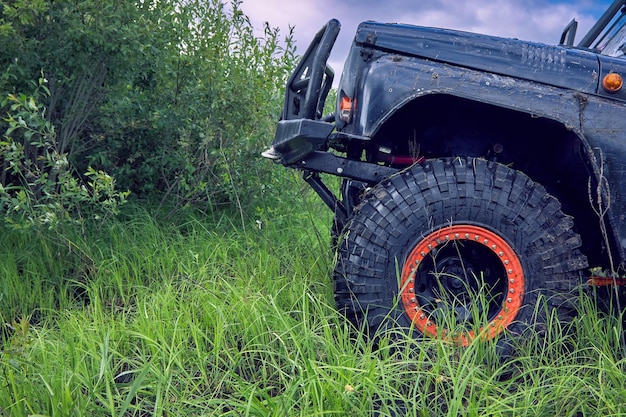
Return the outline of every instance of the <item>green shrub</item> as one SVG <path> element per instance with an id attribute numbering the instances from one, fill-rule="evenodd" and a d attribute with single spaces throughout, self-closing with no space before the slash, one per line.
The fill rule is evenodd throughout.
<path id="1" fill-rule="evenodd" d="M 49 80 L 49 93 L 38 97 L 40 117 L 50 132 L 54 128 L 57 150 L 80 172 L 88 172 L 88 167 L 107 172 L 115 178 L 121 189 L 130 189 L 136 197 L 156 199 L 175 210 L 190 204 L 210 209 L 226 204 L 239 206 L 252 201 L 267 187 L 283 183 L 269 172 L 267 162 L 258 156 L 271 142 L 275 123 L 280 113 L 284 83 L 295 59 L 291 33 L 281 40 L 279 31 L 267 24 L 260 36 L 240 8 L 240 0 L 227 5 L 221 0 L 199 1 L 164 0 L 156 2 L 107 0 L 101 1 L 39 0 L 35 2 L 7 1 L 0 13 L 0 64 L 5 70 L 0 80 L 0 93 L 19 98 L 18 91 L 32 96 L 31 85 L 43 70 Z"/>
<path id="2" fill-rule="evenodd" d="M 128 192 L 119 192 L 112 177 L 103 172 L 89 167 L 83 178 L 75 175 L 66 153 L 60 153 L 54 125 L 46 119 L 46 110 L 39 102 L 39 95 L 48 95 L 49 91 L 42 76 L 33 97 L 22 94 L 9 94 L 3 104 L 3 108 L 8 108 L 8 113 L 5 119 L 8 127 L 0 143 L 1 160 L 3 167 L 0 179 L 0 208 L 5 221 L 15 227 L 27 227 L 35 225 L 45 225 L 51 228 L 67 222 L 82 222 L 85 212 L 99 218 L 117 213 L 118 206 L 124 202 Z"/>

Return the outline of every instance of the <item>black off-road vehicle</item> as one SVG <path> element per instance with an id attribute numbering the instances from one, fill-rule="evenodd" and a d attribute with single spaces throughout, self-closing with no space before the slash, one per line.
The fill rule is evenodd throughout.
<path id="1" fill-rule="evenodd" d="M 626 268 L 626 92 L 622 87 L 626 69 L 626 0 L 615 1 L 589 32 L 575 46 L 576 20 L 567 25 L 557 46 L 437 28 L 367 22 L 360 24 L 348 55 L 337 92 L 336 112 L 328 116 L 321 115 L 334 75 L 326 63 L 340 28 L 337 20 L 330 20 L 314 39 L 287 83 L 284 107 L 273 144 L 263 155 L 288 167 L 304 171 L 304 178 L 334 213 L 333 233 L 339 256 L 334 274 L 336 303 L 348 318 L 376 330 L 384 323 L 414 329 L 414 334 L 443 336 L 464 345 L 477 336 L 505 340 L 544 320 L 545 311 L 537 301 L 545 297 L 552 308 L 568 308 L 569 292 L 583 284 L 620 284 Z M 324 173 L 342 177 L 341 188 L 335 193 L 323 182 Z"/>

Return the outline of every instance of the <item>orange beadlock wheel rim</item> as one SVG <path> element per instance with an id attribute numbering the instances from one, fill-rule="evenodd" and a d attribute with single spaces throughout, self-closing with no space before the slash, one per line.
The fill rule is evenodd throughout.
<path id="1" fill-rule="evenodd" d="M 460 224 L 445 227 L 435 231 L 419 241 L 409 254 L 402 270 L 401 279 L 401 298 L 404 310 L 415 327 L 423 334 L 452 340 L 464 346 L 468 345 L 476 336 L 474 329 L 462 330 L 451 335 L 446 327 L 437 324 L 433 308 L 428 309 L 427 305 L 439 303 L 438 297 L 441 291 L 446 292 L 445 282 L 450 281 L 449 291 L 454 292 L 458 290 L 460 294 L 451 294 L 457 298 L 466 298 L 468 306 L 472 302 L 470 294 L 462 294 L 470 285 L 457 275 L 449 274 L 444 270 L 447 264 L 452 271 L 458 271 L 462 267 L 465 280 L 469 279 L 467 269 L 474 268 L 472 275 L 484 275 L 489 280 L 490 288 L 496 288 L 498 292 L 494 297 L 490 296 L 486 327 L 482 326 L 479 333 L 483 339 L 494 339 L 515 320 L 523 301 L 524 293 L 524 277 L 521 261 L 511 246 L 497 234 L 480 226 Z M 468 311 L 469 306 L 459 307 Z M 445 262 L 444 268 L 437 262 Z M 436 259 L 439 255 L 443 256 L 441 260 Z M 477 270 L 484 269 L 489 273 Z"/>

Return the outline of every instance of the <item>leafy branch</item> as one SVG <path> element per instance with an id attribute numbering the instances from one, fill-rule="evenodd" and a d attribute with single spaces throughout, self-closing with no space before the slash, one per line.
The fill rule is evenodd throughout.
<path id="1" fill-rule="evenodd" d="M 36 225 L 44 225 L 53 228 L 64 222 L 83 222 L 85 210 L 96 218 L 116 214 L 120 205 L 125 202 L 128 192 L 121 192 L 116 189 L 114 179 L 105 173 L 89 167 L 83 178 L 75 174 L 66 153 L 60 152 L 55 127 L 46 117 L 46 107 L 39 103 L 39 98 L 50 95 L 43 75 L 39 80 L 33 95 L 19 94 L 9 94 L 3 102 L 3 107 L 9 110 L 4 120 L 8 126 L 0 142 L 0 159 L 3 169 L 0 178 L 0 206 L 5 222 L 15 227 L 21 228 Z"/>

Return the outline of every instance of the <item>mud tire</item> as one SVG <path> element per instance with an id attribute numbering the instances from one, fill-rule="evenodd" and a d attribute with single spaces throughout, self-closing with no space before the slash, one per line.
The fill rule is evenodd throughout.
<path id="1" fill-rule="evenodd" d="M 501 340 L 505 346 L 530 327 L 541 327 L 549 311 L 555 308 L 563 320 L 568 320 L 573 291 L 581 283 L 581 271 L 587 267 L 586 257 L 580 252 L 581 238 L 573 229 L 573 219 L 563 213 L 558 200 L 523 173 L 497 163 L 475 158 L 455 158 L 427 161 L 412 167 L 378 184 L 367 193 L 346 224 L 338 248 L 338 259 L 334 273 L 336 303 L 345 316 L 373 336 L 386 329 L 410 329 L 417 338 L 427 334 L 449 337 L 462 344 L 468 344 L 480 332 L 485 338 Z M 483 274 L 479 269 L 489 270 L 488 285 L 494 293 L 489 295 L 488 307 L 482 308 L 485 323 L 477 323 L 465 313 L 475 307 L 467 294 L 455 298 L 462 300 L 449 310 L 462 332 L 448 335 L 448 326 L 438 320 L 442 280 L 445 266 L 458 273 L 459 266 L 475 268 L 474 276 Z M 481 289 L 466 275 L 453 285 Z M 517 262 L 513 284 L 506 275 L 511 269 L 508 257 Z M 506 306 L 512 291 L 517 307 L 513 311 Z M 448 257 L 442 268 L 438 256 Z M 547 301 L 547 309 L 537 302 L 543 298 Z M 452 243 L 463 249 L 450 250 Z M 502 247 L 509 251 L 502 255 Z"/>

